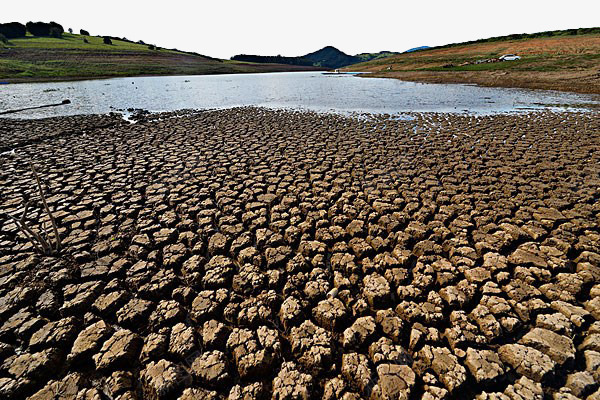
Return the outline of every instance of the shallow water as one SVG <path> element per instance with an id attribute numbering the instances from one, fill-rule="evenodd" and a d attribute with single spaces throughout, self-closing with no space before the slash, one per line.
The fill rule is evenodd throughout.
<path id="1" fill-rule="evenodd" d="M 352 113 L 381 113 L 394 114 L 410 112 L 466 112 L 476 114 L 490 114 L 533 110 L 577 107 L 582 104 L 600 103 L 598 96 L 546 91 L 479 87 L 472 85 L 450 84 L 426 84 L 400 81 L 393 79 L 374 79 L 362 78 L 351 75 L 324 75 L 319 72 L 279 73 L 199 76 L 142 77 L 68 82 L 35 83 L 0 85 L 0 112 L 4 111 L 57 103 L 65 99 L 71 100 L 71 104 L 4 115 L 1 117 L 24 118 L 35 118 L 64 115 L 105 113 L 133 108 L 146 109 L 153 112 L 189 109 L 224 108 L 238 106 L 258 106 Z"/>

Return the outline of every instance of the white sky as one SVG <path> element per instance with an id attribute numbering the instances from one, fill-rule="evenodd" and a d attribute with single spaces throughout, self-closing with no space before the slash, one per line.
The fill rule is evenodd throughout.
<path id="1" fill-rule="evenodd" d="M 227 58 L 240 53 L 249 54 L 299 56 L 332 45 L 349 54 L 386 50 L 401 51 L 423 45 L 433 46 L 508 34 L 596 26 L 600 25 L 600 0 L 526 0 L 478 1 L 456 0 L 452 1 L 350 0 L 303 0 L 294 2 L 283 0 L 222 0 L 200 1 L 164 0 L 159 1 L 97 0 L 31 0 L 26 2 L 20 1 L 3 1 L 0 22 L 55 21 L 62 24 L 65 30 L 72 27 L 77 34 L 82 27 L 94 35 L 109 35 L 153 43 L 159 46 L 197 52 L 214 57 Z"/>

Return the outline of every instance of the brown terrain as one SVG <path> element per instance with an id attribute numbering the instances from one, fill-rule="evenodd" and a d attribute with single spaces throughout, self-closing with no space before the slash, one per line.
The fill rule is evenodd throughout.
<path id="1" fill-rule="evenodd" d="M 0 119 L 0 345 L 0 399 L 420 399 L 600 399 L 600 119 L 597 113 L 539 113 L 482 117 L 419 113 L 409 121 L 242 108 L 230 110 L 157 114 L 130 125 L 117 115 L 65 117 L 33 121 Z M 39 223 L 48 223 L 29 162 L 35 163 L 63 244 L 58 254 L 42 255 L 6 215 L 20 218 L 37 233 Z M 25 214 L 24 199 L 33 201 Z M 50 230 L 46 241 L 56 243 Z"/>
<path id="2" fill-rule="evenodd" d="M 515 87 L 568 91 L 600 94 L 600 35 L 583 35 L 500 41 L 465 45 L 414 52 L 368 62 L 349 67 L 353 71 L 371 72 L 373 77 L 384 77 L 432 83 L 472 83 L 484 86 Z M 517 54 L 523 58 L 519 61 L 463 66 L 464 62 L 473 62 L 479 59 L 496 58 L 504 54 Z"/>

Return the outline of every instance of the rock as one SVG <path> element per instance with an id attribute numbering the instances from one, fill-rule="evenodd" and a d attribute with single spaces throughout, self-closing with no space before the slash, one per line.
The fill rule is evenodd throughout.
<path id="1" fill-rule="evenodd" d="M 493 350 L 477 350 L 469 347 L 466 352 L 466 357 L 465 364 L 477 382 L 482 383 L 492 382 L 496 381 L 504 375 L 504 367 L 498 355 Z"/>
<path id="2" fill-rule="evenodd" d="M 158 333 L 150 333 L 145 339 L 144 344 L 142 348 L 140 356 L 140 360 L 144 363 L 151 360 L 158 360 L 162 358 L 166 353 L 168 349 L 169 343 L 169 338 L 166 334 Z"/>
<path id="3" fill-rule="evenodd" d="M 416 382 L 416 375 L 410 367 L 406 365 L 390 364 L 380 364 L 377 368 L 378 383 L 374 386 L 372 398 L 378 398 L 388 400 L 407 400 L 411 397 L 411 392 Z"/>
<path id="4" fill-rule="evenodd" d="M 376 326 L 375 319 L 370 316 L 358 318 L 351 326 L 344 331 L 343 336 L 343 346 L 346 348 L 358 348 L 365 344 L 369 341 L 372 340 L 376 332 Z"/>
<path id="5" fill-rule="evenodd" d="M 232 354 L 241 378 L 253 378 L 263 376 L 267 374 L 273 366 L 276 360 L 277 356 L 272 348 L 261 342 L 257 334 L 253 330 L 236 328 L 231 333 L 227 341 L 227 348 Z"/>
<path id="6" fill-rule="evenodd" d="M 212 387 L 218 387 L 227 382 L 230 378 L 228 371 L 227 362 L 225 354 L 215 349 L 214 351 L 206 352 L 195 358 L 190 367 L 191 374 L 201 382 Z"/>
<path id="7" fill-rule="evenodd" d="M 523 376 L 517 381 L 513 385 L 509 385 L 503 393 L 511 400 L 544 400 L 544 393 L 542 389 L 542 385 L 533 381 L 528 378 Z"/>
<path id="8" fill-rule="evenodd" d="M 595 333 L 593 334 L 589 334 L 585 336 L 582 342 L 578 347 L 579 352 L 580 351 L 589 350 L 593 350 L 599 352 L 600 352 L 600 333 Z"/>
<path id="9" fill-rule="evenodd" d="M 68 317 L 54 322 L 49 322 L 31 336 L 29 342 L 29 346 L 35 349 L 40 348 L 45 348 L 55 346 L 61 346 L 70 345 L 70 342 L 76 334 L 78 329 L 76 320 L 72 317 Z"/>
<path id="10" fill-rule="evenodd" d="M 97 369 L 105 369 L 114 368 L 120 366 L 126 366 L 135 360 L 142 344 L 142 341 L 138 335 L 128 330 L 123 329 L 116 332 L 105 342 L 99 352 L 93 358 Z"/>
<path id="11" fill-rule="evenodd" d="M 210 391 L 205 389 L 199 388 L 186 388 L 181 395 L 178 400 L 196 400 L 200 399 L 205 400 L 217 400 L 221 399 L 221 398 L 216 391 Z"/>
<path id="12" fill-rule="evenodd" d="M 281 365 L 281 368 L 277 375 L 273 381 L 273 400 L 306 400 L 313 399 L 313 378 L 307 374 L 301 373 L 293 362 L 286 362 Z"/>
<path id="13" fill-rule="evenodd" d="M 535 328 L 528 333 L 518 342 L 520 343 L 539 350 L 550 357 L 555 362 L 560 365 L 571 364 L 573 363 L 575 356 L 575 349 L 572 340 L 566 336 L 562 336 L 549 330 L 540 328 Z"/>
<path id="14" fill-rule="evenodd" d="M 177 364 L 163 359 L 157 362 L 152 361 L 141 371 L 140 376 L 142 383 L 142 387 L 144 398 L 149 400 L 168 399 L 181 387 L 191 383 L 191 377 L 186 373 L 184 369 Z"/>
<path id="15" fill-rule="evenodd" d="M 599 384 L 598 380 L 589 372 L 585 371 L 581 371 L 570 374 L 567 376 L 566 387 L 570 390 L 573 395 L 582 398 L 596 390 L 598 388 Z"/>
<path id="16" fill-rule="evenodd" d="M 293 326 L 299 325 L 301 323 L 303 314 L 303 309 L 299 301 L 295 298 L 290 296 L 285 299 L 282 304 L 280 310 L 279 314 L 279 318 L 282 324 L 287 331 Z"/>
<path id="17" fill-rule="evenodd" d="M 226 343 L 227 339 L 229 335 L 229 329 L 222 323 L 216 320 L 206 321 L 203 325 L 201 338 L 205 347 L 211 349 L 215 349 L 222 348 Z"/>
<path id="18" fill-rule="evenodd" d="M 31 400 L 45 400 L 49 399 L 56 400 L 70 400 L 76 398 L 79 391 L 84 385 L 85 381 L 82 375 L 78 373 L 72 373 L 65 376 L 61 381 L 51 381 L 43 388 L 28 398 Z"/>
<path id="19" fill-rule="evenodd" d="M 365 392 L 367 388 L 373 386 L 372 372 L 367 358 L 365 355 L 357 353 L 346 353 L 342 355 L 341 372 L 343 376 L 353 387 L 357 387 L 361 394 Z"/>
<path id="20" fill-rule="evenodd" d="M 147 319 L 152 311 L 153 302 L 137 298 L 133 298 L 116 313 L 117 319 L 120 325 L 130 328 L 136 328 L 143 324 Z"/>
<path id="21" fill-rule="evenodd" d="M 255 382 L 242 386 L 238 384 L 234 386 L 229 393 L 228 400 L 251 400 L 266 399 L 268 396 L 268 391 L 266 385 L 262 382 Z"/>
<path id="22" fill-rule="evenodd" d="M 211 258 L 209 262 L 205 266 L 205 274 L 202 280 L 202 282 L 205 288 L 210 289 L 225 288 L 231 286 L 231 280 L 235 271 L 235 266 L 233 262 L 230 258 L 220 255 L 218 255 Z"/>
<path id="23" fill-rule="evenodd" d="M 331 331 L 336 331 L 343 325 L 347 318 L 348 313 L 343 303 L 337 298 L 331 298 L 320 301 L 317 306 L 313 310 L 313 315 L 318 324 L 322 327 Z"/>
<path id="24" fill-rule="evenodd" d="M 55 348 L 49 348 L 36 353 L 24 353 L 15 357 L 7 366 L 8 373 L 14 377 L 18 381 L 22 379 L 26 379 L 34 381 L 40 381 L 55 371 L 61 360 L 61 354 L 59 350 Z M 2 369 L 6 369 L 4 365 Z"/>
<path id="25" fill-rule="evenodd" d="M 385 310 L 381 310 L 377 311 L 376 316 L 376 322 L 381 328 L 384 334 L 391 338 L 394 342 L 399 343 L 401 339 L 404 328 L 404 323 L 392 309 Z"/>
<path id="26" fill-rule="evenodd" d="M 556 313 L 552 314 L 543 314 L 537 315 L 536 320 L 536 327 L 552 330 L 558 334 L 570 336 L 573 331 L 573 325 L 567 317 L 560 313 Z"/>
<path id="27" fill-rule="evenodd" d="M 420 358 L 428 360 L 431 364 L 431 367 L 439 379 L 451 393 L 461 387 L 466 380 L 466 371 L 464 367 L 458 363 L 457 357 L 451 353 L 447 348 L 441 347 L 435 347 L 425 346 L 423 350 L 420 351 Z"/>
<path id="28" fill-rule="evenodd" d="M 194 330 L 192 327 L 188 327 L 183 323 L 179 323 L 172 327 L 169 344 L 169 352 L 174 355 L 180 358 L 184 358 L 195 351 L 196 347 L 194 334 Z"/>
<path id="29" fill-rule="evenodd" d="M 383 337 L 378 340 L 369 346 L 369 355 L 372 362 L 376 365 L 383 363 L 389 363 L 405 365 L 412 365 L 412 359 L 407 351 L 402 346 L 394 344 L 390 339 Z"/>
<path id="30" fill-rule="evenodd" d="M 159 302 L 158 306 L 156 308 L 152 313 L 150 317 L 150 323 L 155 326 L 164 326 L 166 325 L 171 326 L 183 319 L 185 315 L 185 313 L 178 302 L 174 300 L 164 300 Z"/>
<path id="31" fill-rule="evenodd" d="M 548 356 L 536 349 L 519 344 L 508 344 L 500 347 L 498 351 L 501 360 L 512 367 L 520 374 L 536 382 L 545 382 L 552 377 L 556 366 L 555 362 Z"/>
<path id="32" fill-rule="evenodd" d="M 332 363 L 333 350 L 332 348 L 333 344 L 331 336 L 326 330 L 315 325 L 308 319 L 298 327 L 292 328 L 290 338 L 293 353 L 301 364 L 307 369 L 316 373 L 324 370 Z"/>
<path id="33" fill-rule="evenodd" d="M 90 358 L 96 351 L 104 341 L 111 333 L 111 329 L 104 321 L 100 320 L 81 331 L 77 337 L 67 358 L 70 362 L 76 362 L 85 358 Z"/>
<path id="34" fill-rule="evenodd" d="M 123 393 L 133 389 L 133 377 L 131 372 L 125 371 L 115 371 L 107 378 L 106 383 L 106 388 L 110 396 L 114 398 Z"/>
<path id="35" fill-rule="evenodd" d="M 381 275 L 374 273 L 363 278 L 363 295 L 367 300 L 370 306 L 375 309 L 383 308 L 391 299 L 391 290 L 388 281 Z"/>

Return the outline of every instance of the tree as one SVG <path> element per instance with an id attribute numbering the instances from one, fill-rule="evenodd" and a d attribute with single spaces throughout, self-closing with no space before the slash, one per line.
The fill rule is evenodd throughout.
<path id="1" fill-rule="evenodd" d="M 51 29 L 54 37 L 61 37 L 64 31 L 63 26 L 55 22 L 46 23 L 42 22 L 31 22 L 31 21 L 26 24 L 26 28 L 32 35 L 46 37 L 51 36 Z"/>
<path id="2" fill-rule="evenodd" d="M 112 45 L 112 41 L 109 36 L 104 36 L 103 41 L 103 43 L 108 45 Z"/>
<path id="3" fill-rule="evenodd" d="M 50 29 L 49 36 L 55 38 L 62 38 L 62 33 L 63 33 L 59 28 L 55 27 L 51 27 Z"/>
<path id="4" fill-rule="evenodd" d="M 73 33 L 73 29 L 71 28 L 68 29 L 68 30 L 71 35 Z"/>
<path id="5" fill-rule="evenodd" d="M 80 35 L 89 36 L 90 36 L 89 32 L 85 30 L 81 29 L 80 30 Z"/>
<path id="6" fill-rule="evenodd" d="M 14 38 L 24 37 L 26 34 L 26 28 L 23 24 L 16 22 L 12 22 L 10 23 L 0 24 L 0 34 L 9 39 Z"/>

